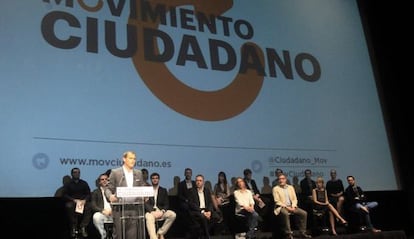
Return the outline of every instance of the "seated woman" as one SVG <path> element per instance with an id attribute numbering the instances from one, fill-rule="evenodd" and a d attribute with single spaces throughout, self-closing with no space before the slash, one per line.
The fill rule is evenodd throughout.
<path id="1" fill-rule="evenodd" d="M 259 214 L 255 211 L 254 206 L 255 204 L 252 191 L 247 188 L 244 179 L 239 176 L 236 180 L 237 189 L 234 192 L 234 196 L 236 205 L 235 209 L 235 213 L 244 215 L 246 217 L 249 230 L 246 234 L 246 238 L 255 238 L 255 228 L 257 227 L 258 223 Z"/>
<path id="2" fill-rule="evenodd" d="M 341 179 L 337 178 L 337 173 L 335 169 L 332 169 L 330 172 L 331 179 L 326 182 L 326 189 L 328 194 L 328 198 L 330 202 L 337 210 L 340 215 L 343 215 L 343 207 L 345 199 L 344 194 L 344 187 L 343 183 Z"/>
<path id="3" fill-rule="evenodd" d="M 217 211 L 221 213 L 222 218 L 224 222 L 224 226 L 223 231 L 225 233 L 229 232 L 229 228 L 228 227 L 231 215 L 234 213 L 231 206 L 230 205 L 230 198 L 231 194 L 230 190 L 230 186 L 227 180 L 227 178 L 225 172 L 221 171 L 218 173 L 218 177 L 217 182 L 214 187 L 214 191 L 213 191 L 215 203 L 214 205 Z"/>
<path id="4" fill-rule="evenodd" d="M 324 211 L 329 213 L 329 220 L 331 228 L 331 232 L 333 235 L 337 235 L 335 227 L 335 220 L 334 216 L 340 220 L 341 224 L 346 225 L 347 225 L 347 221 L 342 217 L 331 203 L 329 203 L 328 199 L 327 190 L 325 190 L 324 181 L 322 177 L 318 177 L 316 180 L 316 186 L 317 187 L 312 190 L 312 197 L 314 205 L 314 209 Z"/>

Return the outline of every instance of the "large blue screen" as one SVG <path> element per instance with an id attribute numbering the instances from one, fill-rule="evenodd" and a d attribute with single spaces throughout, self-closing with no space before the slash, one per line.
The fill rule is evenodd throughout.
<path id="1" fill-rule="evenodd" d="M 93 189 L 98 174 L 121 165 L 123 151 L 136 150 L 138 158 L 137 167 L 160 173 L 162 186 L 172 188 L 174 175 L 183 179 L 184 168 L 191 167 L 194 174 L 203 174 L 213 185 L 217 180 L 218 171 L 224 171 L 228 178 L 240 176 L 245 168 L 250 168 L 260 187 L 265 176 L 274 181 L 274 169 L 282 168 L 291 180 L 295 176 L 302 178 L 304 169 L 311 169 L 314 176 L 320 175 L 328 179 L 330 169 L 337 169 L 340 179 L 353 174 L 366 190 L 398 190 L 399 184 L 395 171 L 373 70 L 357 4 L 353 1 L 329 0 L 305 1 L 296 0 L 284 1 L 219 0 L 209 1 L 183 0 L 126 1 L 118 0 L 34 0 L 28 1 L 2 0 L 0 4 L 0 133 L 0 173 L 5 183 L 0 184 L 0 197 L 50 197 L 61 186 L 63 177 L 74 167 L 81 168 L 81 178 L 87 180 Z"/>

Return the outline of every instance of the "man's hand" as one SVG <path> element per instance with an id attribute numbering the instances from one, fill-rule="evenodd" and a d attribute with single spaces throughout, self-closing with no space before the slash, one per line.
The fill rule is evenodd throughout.
<path id="1" fill-rule="evenodd" d="M 288 211 L 289 212 L 293 213 L 295 210 L 295 208 L 290 206 L 286 207 L 286 208 Z"/>
<path id="2" fill-rule="evenodd" d="M 118 200 L 118 198 L 113 194 L 112 194 L 109 199 L 111 203 L 112 202 L 117 202 Z"/>
<path id="3" fill-rule="evenodd" d="M 204 215 L 209 221 L 211 217 L 211 212 L 209 211 L 204 211 L 203 215 Z"/>
<path id="4" fill-rule="evenodd" d="M 102 214 L 107 215 L 105 216 L 110 216 L 112 213 L 111 209 L 103 209 Z"/>

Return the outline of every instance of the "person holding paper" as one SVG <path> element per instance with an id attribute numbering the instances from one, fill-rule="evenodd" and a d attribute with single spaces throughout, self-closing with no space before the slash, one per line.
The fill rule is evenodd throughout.
<path id="1" fill-rule="evenodd" d="M 65 201 L 65 207 L 68 215 L 71 228 L 71 237 L 75 237 L 78 231 L 78 226 L 80 227 L 80 231 L 83 237 L 88 237 L 87 229 L 86 229 L 91 219 L 92 214 L 91 212 L 90 203 L 91 191 L 88 183 L 80 178 L 80 169 L 76 167 L 71 169 L 71 181 L 65 185 L 63 198 Z"/>
<path id="2" fill-rule="evenodd" d="M 117 198 L 117 187 L 131 187 L 145 186 L 141 170 L 135 168 L 136 160 L 136 153 L 133 151 L 126 151 L 123 155 L 123 164 L 122 166 L 111 170 L 108 180 L 108 184 L 105 190 L 105 195 L 110 202 L 114 203 L 112 207 L 112 214 L 114 223 L 113 226 L 113 239 L 133 239 L 137 238 L 138 230 L 136 221 L 139 215 L 139 210 L 133 206 L 133 202 L 139 202 L 140 198 L 133 197 Z M 125 228 L 122 227 L 121 214 L 128 219 L 125 219 Z M 121 210 L 121 205 L 116 205 L 116 203 L 123 203 L 123 213 Z M 124 228 L 125 232 L 125 238 L 122 237 Z"/>

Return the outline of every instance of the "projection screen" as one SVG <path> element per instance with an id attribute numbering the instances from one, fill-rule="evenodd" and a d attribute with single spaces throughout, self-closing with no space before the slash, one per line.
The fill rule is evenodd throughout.
<path id="1" fill-rule="evenodd" d="M 0 184 L 0 197 L 51 197 L 62 184 L 62 178 L 74 167 L 81 168 L 81 178 L 87 181 L 93 190 L 98 174 L 122 165 L 122 153 L 130 149 L 137 153 L 137 169 L 146 168 L 161 175 L 161 185 L 169 189 L 174 187 L 174 177 L 182 179 L 185 167 L 193 168 L 193 175 L 202 174 L 214 185 L 219 171 L 224 171 L 228 178 L 242 176 L 244 168 L 250 168 L 257 183 L 262 187 L 264 177 L 273 182 L 275 168 L 281 168 L 291 181 L 295 176 L 302 180 L 304 169 L 311 169 L 314 177 L 323 176 L 327 181 L 330 169 L 336 169 L 340 178 L 345 180 L 347 175 L 354 175 L 365 190 L 399 190 L 399 183 L 395 171 L 378 92 L 357 3 L 353 1 L 327 0 L 306 1 L 248 0 L 215 0 L 207 1 L 185 0 L 74 0 L 34 0 L 28 1 L 2 0 L 0 4 L 0 72 L 1 76 L 0 99 L 0 172 L 5 183 Z"/>

